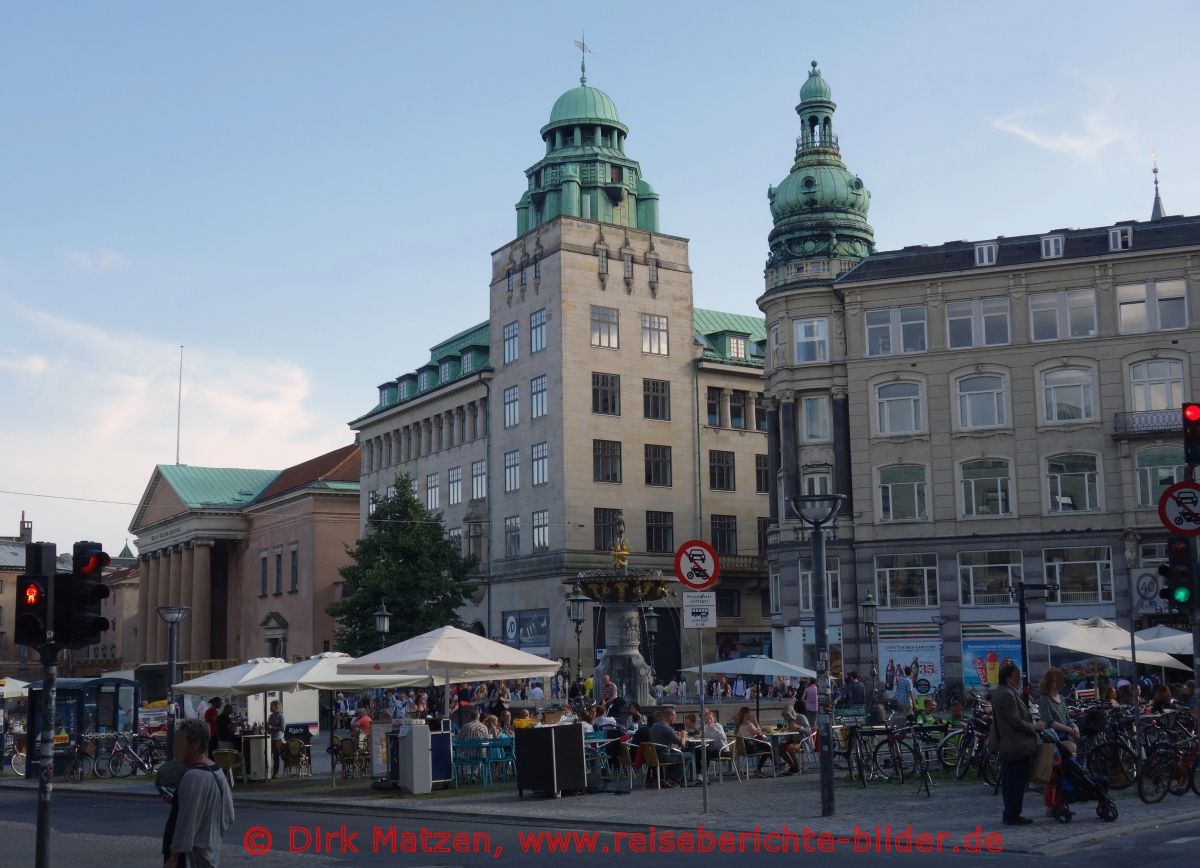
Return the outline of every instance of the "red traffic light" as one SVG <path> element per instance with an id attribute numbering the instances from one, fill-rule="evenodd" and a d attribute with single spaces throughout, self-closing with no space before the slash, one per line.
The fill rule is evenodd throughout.
<path id="1" fill-rule="evenodd" d="M 41 598 L 41 590 L 38 585 L 31 583 L 26 586 L 24 590 L 24 601 L 27 606 L 36 606 L 39 602 Z"/>
<path id="2" fill-rule="evenodd" d="M 1200 422 L 1200 403 L 1185 403 L 1182 409 L 1183 417 L 1186 422 Z"/>
<path id="3" fill-rule="evenodd" d="M 110 557 L 105 553 L 100 552 L 91 554 L 86 563 L 79 568 L 79 572 L 85 574 L 89 574 L 101 569 L 110 563 Z"/>

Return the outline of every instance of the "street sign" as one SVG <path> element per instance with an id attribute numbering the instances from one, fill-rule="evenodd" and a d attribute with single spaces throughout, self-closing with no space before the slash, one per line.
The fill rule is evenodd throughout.
<path id="1" fill-rule="evenodd" d="M 703 540 L 689 540 L 678 548 L 675 555 L 675 573 L 680 582 L 687 588 L 694 591 L 703 591 L 715 586 L 719 578 L 719 559 L 713 547 Z"/>
<path id="2" fill-rule="evenodd" d="M 715 599 L 715 592 L 709 591 L 703 592 L 682 592 L 681 597 L 682 627 L 687 628 L 708 628 L 716 626 Z"/>
<path id="3" fill-rule="evenodd" d="M 1158 506 L 1158 510 L 1161 523 L 1172 533 L 1187 536 L 1200 536 L 1200 483 L 1189 481 L 1172 484 L 1161 495 Z"/>

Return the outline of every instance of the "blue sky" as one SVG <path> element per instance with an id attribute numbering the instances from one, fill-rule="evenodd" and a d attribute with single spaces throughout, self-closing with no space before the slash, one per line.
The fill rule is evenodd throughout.
<path id="1" fill-rule="evenodd" d="M 173 462 L 177 353 L 186 344 L 183 462 L 279 468 L 350 440 L 345 422 L 373 405 L 376 384 L 417 366 L 434 340 L 485 318 L 490 251 L 511 240 L 524 171 L 543 152 L 537 133 L 557 95 L 577 82 L 579 30 L 587 30 L 590 83 L 612 95 L 631 130 L 627 149 L 661 196 L 661 229 L 690 238 L 697 305 L 754 314 L 770 223 L 765 190 L 787 174 L 798 124 L 793 109 L 810 60 L 818 59 L 839 106 L 835 121 L 846 161 L 872 191 L 871 219 L 881 248 L 1147 218 L 1151 204 L 1150 151 L 1157 148 L 1167 211 L 1195 214 L 1200 193 L 1196 172 L 1195 37 L 1200 8 L 1190 3 L 1092 3 L 603 3 L 479 3 L 31 4 L 8 8 L 0 35 L 5 171 L 0 174 L 0 394 L 9 413 L 0 435 L 0 490 L 136 502 L 156 462 Z M 13 533 L 24 508 L 39 536 L 63 544 L 91 536 L 119 549 L 133 508 L 0 494 L 0 534 Z"/>

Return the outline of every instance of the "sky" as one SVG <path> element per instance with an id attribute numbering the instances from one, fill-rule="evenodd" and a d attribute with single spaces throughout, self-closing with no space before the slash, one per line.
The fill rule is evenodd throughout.
<path id="1" fill-rule="evenodd" d="M 1194 110 L 1200 6 L 1190 2 L 926 3 L 531 2 L 169 4 L 116 0 L 103 4 L 9 4 L 0 18 L 0 375 L 0 535 L 15 534 L 24 510 L 38 537 L 68 547 L 76 539 L 98 539 L 117 552 L 155 464 L 175 461 L 179 346 L 184 345 L 181 458 L 185 464 L 281 469 L 353 440 L 347 422 L 375 405 L 378 384 L 417 367 L 437 340 L 486 319 L 490 253 L 515 236 L 515 204 L 543 147 L 538 134 L 557 95 L 577 84 L 580 32 L 586 32 L 589 83 L 610 93 L 630 131 L 626 148 L 660 196 L 661 229 L 690 239 L 696 305 L 754 314 L 771 223 L 765 191 L 788 174 L 800 125 L 792 109 L 813 58 L 832 87 L 843 158 L 873 194 L 870 215 L 879 249 L 1091 226 L 1150 216 L 1152 151 L 1157 151 L 1168 213 L 1200 212 L 1200 175 L 1194 172 L 1200 117 Z"/>

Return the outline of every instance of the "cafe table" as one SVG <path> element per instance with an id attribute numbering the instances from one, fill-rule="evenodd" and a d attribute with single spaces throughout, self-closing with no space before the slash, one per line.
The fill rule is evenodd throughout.
<path id="1" fill-rule="evenodd" d="M 595 778 L 600 779 L 603 768 L 607 765 L 608 759 L 606 752 L 607 746 L 613 743 L 622 741 L 619 737 L 611 737 L 602 733 L 585 733 L 584 744 L 590 772 Z M 607 781 L 603 780 L 602 787 L 607 785 Z"/>

